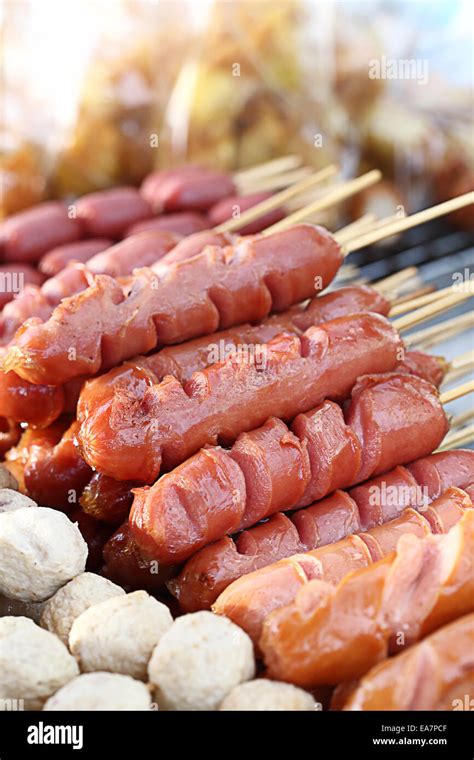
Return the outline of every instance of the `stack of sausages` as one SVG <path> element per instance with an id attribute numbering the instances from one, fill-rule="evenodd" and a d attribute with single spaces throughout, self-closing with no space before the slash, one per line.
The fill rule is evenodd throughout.
<path id="1" fill-rule="evenodd" d="M 178 172 L 161 172 L 147 179 L 139 191 L 127 187 L 81 198 L 72 218 L 61 204 L 50 204 L 4 223 L 0 236 L 5 260 L 38 260 L 50 279 L 3 308 L 3 373 L 0 379 L 0 415 L 5 422 L 5 459 L 24 492 L 43 505 L 61 509 L 77 520 L 89 545 L 92 566 L 128 588 L 146 588 L 162 595 L 171 591 L 183 611 L 210 609 L 233 620 L 250 634 L 270 676 L 310 688 L 322 685 L 334 686 L 333 707 L 394 704 L 385 693 L 372 700 L 370 684 L 397 673 L 396 665 L 370 670 L 408 646 L 435 653 L 442 667 L 449 636 L 469 638 L 466 623 L 455 620 L 474 611 L 473 578 L 468 565 L 473 539 L 474 451 L 436 452 L 450 425 L 437 391 L 448 365 L 422 352 L 408 351 L 388 317 L 390 303 L 369 286 L 351 286 L 320 295 L 337 274 L 344 257 L 334 237 L 323 228 L 304 223 L 265 237 L 253 229 L 243 236 L 217 235 L 205 227 L 228 212 L 235 189 L 228 177 L 190 167 Z M 21 423 L 24 427 L 17 441 L 11 435 Z M 433 633 L 424 646 L 415 642 Z M 167 213 L 174 228 L 164 228 Z"/>

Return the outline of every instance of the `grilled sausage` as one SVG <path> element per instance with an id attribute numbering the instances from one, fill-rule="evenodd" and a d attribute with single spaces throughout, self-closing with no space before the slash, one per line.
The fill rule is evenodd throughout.
<path id="1" fill-rule="evenodd" d="M 217 202 L 235 192 L 235 185 L 230 175 L 210 168 L 191 165 L 174 169 L 158 171 L 151 174 L 143 181 L 140 191 L 143 197 L 156 213 L 175 212 L 189 210 L 205 211 Z"/>
<path id="2" fill-rule="evenodd" d="M 343 710 L 384 710 L 410 711 L 423 710 L 437 711 L 465 709 L 466 696 L 471 699 L 474 692 L 474 614 L 469 614 L 445 626 L 405 651 L 376 665 L 356 684 L 351 687 L 349 696 L 341 706 Z M 332 707 L 342 696 L 337 688 L 332 701 Z"/>
<path id="3" fill-rule="evenodd" d="M 178 599 L 182 610 L 188 612 L 209 608 L 221 592 L 242 575 L 256 571 L 293 554 L 309 551 L 341 539 L 354 532 L 370 530 L 398 517 L 404 508 L 419 509 L 436 533 L 448 528 L 457 520 L 457 509 L 449 511 L 439 504 L 435 513 L 427 505 L 450 487 L 468 489 L 474 482 L 474 452 L 465 450 L 435 453 L 408 466 L 419 472 L 429 472 L 436 487 L 428 489 L 421 478 L 418 483 L 408 468 L 398 467 L 346 492 L 336 491 L 333 495 L 291 515 L 275 514 L 268 521 L 243 532 L 233 540 L 227 537 L 205 547 L 188 560 L 178 577 L 171 582 L 170 589 Z"/>
<path id="4" fill-rule="evenodd" d="M 340 406 L 327 400 L 319 407 L 296 418 L 290 428 L 280 420 L 271 417 L 262 427 L 240 435 L 230 451 L 205 448 L 148 488 L 134 489 L 135 496 L 130 516 L 131 531 L 135 539 L 150 555 L 164 564 L 174 564 L 184 561 L 205 545 L 237 531 L 251 526 L 275 513 L 305 506 L 338 489 L 345 488 L 431 452 L 441 443 L 448 429 L 448 421 L 434 386 L 416 376 L 393 373 L 389 375 L 367 376 L 359 379 L 352 391 L 352 399 L 345 416 Z"/>
<path id="5" fill-rule="evenodd" d="M 93 284 L 82 293 L 62 301 L 45 323 L 32 321 L 17 332 L 15 343 L 4 358 L 4 369 L 13 370 L 30 382 L 60 385 L 75 377 L 96 374 L 140 353 L 147 353 L 157 346 L 180 342 L 246 321 L 259 321 L 271 311 L 282 311 L 324 289 L 336 275 L 342 260 L 341 248 L 325 229 L 308 225 L 301 225 L 266 237 L 245 239 L 239 246 L 222 249 L 207 248 L 205 252 L 189 260 L 174 265 L 160 278 L 150 269 L 139 270 L 131 280 L 126 294 L 118 282 L 104 275 L 97 276 Z"/>
<path id="6" fill-rule="evenodd" d="M 474 550 L 474 510 L 467 509 L 458 523 L 445 536 L 428 536 L 421 538 L 411 535 L 402 535 L 395 552 L 367 567 L 348 573 L 336 586 L 318 579 L 304 583 L 290 604 L 274 611 L 265 621 L 259 644 L 263 653 L 270 677 L 309 687 L 325 684 L 335 684 L 359 678 L 389 654 L 415 642 L 449 622 L 474 610 L 474 575 L 472 571 L 472 558 Z"/>
<path id="7" fill-rule="evenodd" d="M 56 246 L 77 241 L 82 235 L 81 223 L 76 219 L 69 216 L 66 206 L 62 202 L 53 201 L 40 204 L 30 209 L 14 214 L 0 224 L 0 249 L 6 262 L 36 262 L 48 251 Z"/>
<path id="8" fill-rule="evenodd" d="M 171 469 L 206 444 L 232 443 L 241 432 L 255 428 L 272 415 L 290 419 L 329 398 L 336 400 L 346 398 L 358 378 L 364 374 L 390 371 L 396 366 L 402 342 L 397 332 L 385 318 L 377 314 L 365 313 L 341 318 L 308 329 L 301 337 L 284 334 L 265 344 L 262 363 L 252 355 L 233 357 L 194 374 L 184 385 L 170 376 L 159 384 L 150 372 L 137 369 L 135 375 L 137 389 L 135 393 L 124 393 L 118 390 L 112 398 L 102 402 L 95 410 L 88 408 L 86 415 L 81 399 L 78 405 L 78 418 L 81 423 L 78 439 L 85 460 L 98 471 L 117 479 L 153 482 L 162 468 Z"/>

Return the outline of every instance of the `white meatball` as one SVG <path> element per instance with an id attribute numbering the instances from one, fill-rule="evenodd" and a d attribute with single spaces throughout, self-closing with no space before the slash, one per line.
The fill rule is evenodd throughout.
<path id="1" fill-rule="evenodd" d="M 57 637 L 36 625 L 32 620 L 22 617 L 2 617 L 0 621 L 0 709 L 9 709 L 11 700 L 23 700 L 24 709 L 31 710 L 41 709 L 43 702 L 79 673 L 77 662 L 64 645 Z"/>
<path id="2" fill-rule="evenodd" d="M 0 514 L 11 511 L 27 507 L 37 507 L 37 504 L 30 498 L 8 487 L 4 487 L 0 489 Z"/>
<path id="3" fill-rule="evenodd" d="M 0 592 L 8 597 L 25 601 L 42 601 L 48 598 L 69 580 L 84 571 L 88 551 L 87 546 L 76 524 L 72 523 L 65 514 L 53 509 L 38 507 L 34 509 L 25 508 L 3 513 L 0 517 Z"/>
<path id="4" fill-rule="evenodd" d="M 125 592 L 121 587 L 102 577 L 92 573 L 86 572 L 79 575 L 57 591 L 48 601 L 44 603 L 39 623 L 45 628 L 56 634 L 64 643 L 68 645 L 70 630 L 75 620 L 86 610 L 94 605 L 120 595 L 124 596 Z"/>
<path id="5" fill-rule="evenodd" d="M 311 694 L 290 684 L 271 681 L 264 679 L 257 679 L 237 686 L 229 692 L 222 702 L 219 709 L 223 711 L 313 711 L 317 708 L 315 701 Z"/>
<path id="6" fill-rule="evenodd" d="M 248 635 L 228 619 L 205 611 L 179 617 L 164 635 L 154 651 L 148 666 L 149 678 L 154 687 L 155 698 L 161 708 L 172 710 L 215 710 L 228 692 L 238 684 L 253 677 L 255 672 L 255 665 L 252 642 Z"/>
<path id="7" fill-rule="evenodd" d="M 145 684 L 126 675 L 103 672 L 80 674 L 63 687 L 47 701 L 43 709 L 47 711 L 70 711 L 91 710 L 96 711 L 103 710 L 118 711 L 123 710 L 142 711 L 151 710 L 151 699 L 149 691 Z"/>
<path id="8" fill-rule="evenodd" d="M 125 674 L 141 680 L 147 680 L 147 665 L 154 648 L 164 633 L 172 624 L 172 618 L 168 608 L 144 591 L 138 591 L 122 596 L 118 596 L 90 607 L 77 618 L 72 626 L 69 638 L 70 650 L 79 660 L 82 671 L 105 671 Z"/>

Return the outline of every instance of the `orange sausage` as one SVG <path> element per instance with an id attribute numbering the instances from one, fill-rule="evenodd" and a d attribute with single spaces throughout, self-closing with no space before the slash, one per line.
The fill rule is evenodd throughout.
<path id="1" fill-rule="evenodd" d="M 390 653 L 394 653 L 458 617 L 474 611 L 474 574 L 471 569 L 474 549 L 474 510 L 468 509 L 447 535 L 419 537 L 405 534 L 399 541 L 395 552 L 366 568 L 350 573 L 336 586 L 317 580 L 309 582 L 302 587 L 291 604 L 273 612 L 265 621 L 259 643 L 270 677 L 306 687 L 350 681 L 359 678 Z"/>

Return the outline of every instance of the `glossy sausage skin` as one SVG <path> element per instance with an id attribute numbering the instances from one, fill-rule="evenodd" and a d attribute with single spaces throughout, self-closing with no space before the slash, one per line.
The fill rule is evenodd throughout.
<path id="1" fill-rule="evenodd" d="M 156 213 L 174 212 L 194 210 L 205 211 L 217 202 L 235 192 L 235 185 L 230 175 L 210 168 L 198 166 L 185 166 L 174 169 L 155 172 L 146 177 L 142 184 L 140 191 L 143 197 Z"/>
<path id="2" fill-rule="evenodd" d="M 134 484 L 122 481 L 116 481 L 98 473 L 94 473 L 82 492 L 79 501 L 83 511 L 95 519 L 114 526 L 121 524 L 128 515 L 133 498 L 131 490 Z"/>
<path id="3" fill-rule="evenodd" d="M 474 614 L 469 614 L 445 626 L 405 651 L 376 665 L 357 683 L 351 686 L 349 698 L 345 700 L 342 709 L 348 711 L 395 711 L 416 711 L 420 710 L 439 711 L 465 709 L 466 697 L 470 700 L 474 692 Z M 337 689 L 333 702 L 338 701 Z"/>
<path id="4" fill-rule="evenodd" d="M 149 368 L 160 380 L 170 374 L 185 383 L 194 372 L 204 369 L 212 358 L 209 351 L 210 344 L 218 346 L 222 352 L 231 351 L 236 346 L 267 342 L 283 331 L 299 333 L 311 325 L 317 325 L 330 318 L 360 311 L 371 311 L 387 315 L 391 305 L 376 290 L 367 286 L 349 286 L 313 298 L 305 309 L 298 305 L 284 312 L 267 318 L 257 325 L 245 325 L 216 333 L 212 337 L 206 336 L 163 349 L 147 357 L 135 357 L 133 364 Z M 50 424 L 64 409 L 60 402 L 68 386 L 33 385 L 12 372 L 0 374 L 0 415 L 20 422 L 24 421 L 43 426 Z M 130 372 L 131 362 L 88 383 L 83 394 L 88 399 L 87 403 L 93 406 L 96 393 L 103 393 L 114 377 L 114 385 L 120 380 L 125 385 Z M 425 353 L 426 363 L 429 367 L 434 358 Z M 37 405 L 38 394 L 43 398 L 43 404 Z M 46 308 L 49 312 L 49 304 L 45 301 Z M 21 410 L 17 402 L 21 398 Z"/>
<path id="5" fill-rule="evenodd" d="M 241 196 L 231 196 L 219 201 L 209 209 L 208 214 L 211 226 L 216 226 L 230 219 L 235 219 L 237 214 L 239 215 L 260 203 L 272 197 L 272 192 L 262 192 Z M 249 235 L 259 233 L 277 222 L 283 218 L 285 214 L 283 208 L 276 208 L 267 212 L 251 222 L 237 228 L 240 235 Z"/>
<path id="6" fill-rule="evenodd" d="M 0 316 L 0 341 L 3 346 L 10 344 L 17 330 L 31 317 L 35 317 L 44 320 L 48 320 L 54 308 L 42 289 L 46 283 L 41 287 L 27 285 L 19 296 L 5 304 Z"/>
<path id="7" fill-rule="evenodd" d="M 472 558 L 474 550 L 474 510 L 467 509 L 460 520 L 447 535 L 418 538 L 412 535 L 401 536 L 394 553 L 366 568 L 347 574 L 337 586 L 317 580 L 304 584 L 291 604 L 274 611 L 265 621 L 259 643 L 270 677 L 306 687 L 344 682 L 359 678 L 389 654 L 417 641 L 438 628 L 474 610 L 474 576 L 472 572 Z"/>
<path id="8" fill-rule="evenodd" d="M 202 231 L 198 231 L 186 237 L 177 244 L 174 249 L 165 255 L 155 270 L 158 274 L 170 265 L 175 263 L 184 261 L 202 253 L 207 246 L 217 246 L 223 248 L 229 245 L 235 245 L 238 241 L 238 237 L 230 233 L 218 233 L 207 229 Z"/>
<path id="9" fill-rule="evenodd" d="M 136 386 L 136 367 L 148 370 L 160 381 L 167 375 L 171 375 L 183 383 L 187 382 L 195 372 L 201 371 L 215 361 L 215 354 L 217 349 L 217 358 L 223 358 L 234 353 L 238 346 L 266 343 L 281 333 L 286 332 L 298 335 L 311 326 L 316 326 L 333 318 L 362 311 L 369 311 L 385 315 L 389 313 L 390 304 L 374 289 L 367 286 L 349 286 L 316 297 L 310 301 L 307 307 L 295 306 L 282 313 L 268 317 L 257 325 L 243 325 L 191 340 L 181 344 L 166 347 L 147 357 L 138 357 L 86 383 L 81 398 L 84 408 L 92 411 L 98 402 L 113 394 L 118 386 L 125 391 L 135 392 Z M 426 361 L 429 366 L 433 357 L 426 354 Z"/>
<path id="10" fill-rule="evenodd" d="M 83 196 L 76 201 L 75 206 L 77 217 L 89 237 L 97 237 L 118 238 L 133 224 L 152 216 L 152 211 L 150 206 L 138 191 L 132 187 L 120 187 L 97 192 Z"/>
<path id="11" fill-rule="evenodd" d="M 407 468 L 399 467 L 352 489 L 348 492 L 336 491 L 333 495 L 291 515 L 275 514 L 268 521 L 243 532 L 233 540 L 227 537 L 205 547 L 188 560 L 180 574 L 170 585 L 171 592 L 178 598 L 182 610 L 188 612 L 209 608 L 221 592 L 240 577 L 297 553 L 315 549 L 341 539 L 354 532 L 370 530 L 398 517 L 404 508 L 419 510 L 432 526 L 433 532 L 441 532 L 443 526 L 448 526 L 456 520 L 456 510 L 448 514 L 438 503 L 439 520 L 427 505 L 451 486 L 467 490 L 474 481 L 474 452 L 469 450 L 455 450 L 431 455 L 415 462 L 418 472 L 436 472 L 438 466 L 445 471 L 440 492 L 427 490 L 421 479 L 418 483 Z"/>
<path id="12" fill-rule="evenodd" d="M 15 214 L 0 224 L 0 249 L 6 262 L 36 262 L 48 251 L 56 246 L 77 241 L 82 237 L 82 230 L 80 222 L 76 219 L 69 217 L 66 206 L 60 202 L 53 201 L 40 204 L 31 209 Z"/>
<path id="13" fill-rule="evenodd" d="M 48 430 L 44 433 L 37 431 L 36 441 L 30 445 L 24 468 L 24 482 L 27 493 L 40 505 L 52 507 L 68 511 L 77 506 L 81 494 L 92 475 L 92 471 L 84 461 L 74 444 L 74 438 L 77 431 L 77 424 L 75 420 L 66 431 L 56 440 L 48 436 Z"/>
<path id="14" fill-rule="evenodd" d="M 336 586 L 349 573 L 378 561 L 395 550 L 399 538 L 407 532 L 421 537 L 432 534 L 432 524 L 420 513 L 408 507 L 395 519 L 368 531 L 349 536 L 339 541 L 303 554 L 297 554 L 244 576 L 229 586 L 218 598 L 213 607 L 214 612 L 226 615 L 247 631 L 254 641 L 258 642 L 264 621 L 272 612 L 293 602 L 300 588 L 314 578 Z M 441 516 L 450 508 L 455 520 L 448 519 L 445 525 L 440 521 L 441 533 L 445 533 L 460 520 L 465 510 L 473 505 L 467 494 L 459 489 L 449 489 L 432 508 L 436 514 L 441 507 Z"/>
<path id="15" fill-rule="evenodd" d="M 10 340 L 28 317 L 38 317 L 46 321 L 63 298 L 67 298 L 84 290 L 93 282 L 93 275 L 100 273 L 115 277 L 121 277 L 131 274 L 134 269 L 154 263 L 174 247 L 179 238 L 172 233 L 160 232 L 148 232 L 135 236 L 93 255 L 82 266 L 75 262 L 70 263 L 43 284 L 35 299 L 28 294 L 18 299 L 5 310 L 2 316 L 3 338 Z"/>
<path id="16" fill-rule="evenodd" d="M 14 298 L 19 296 L 26 285 L 40 286 L 44 282 L 44 277 L 39 271 L 29 264 L 13 263 L 0 265 L 0 310 L 10 301 Z"/>
<path id="17" fill-rule="evenodd" d="M 405 352 L 404 357 L 397 367 L 397 371 L 416 375 L 429 381 L 438 388 L 448 370 L 448 364 L 443 358 L 427 354 L 421 351 L 414 350 Z"/>
<path id="18" fill-rule="evenodd" d="M 87 263 L 87 268 L 95 274 L 106 274 L 112 277 L 120 277 L 131 274 L 135 268 L 150 266 L 169 252 L 181 238 L 174 233 L 166 231 L 149 231 L 139 233 L 92 257 Z"/>
<path id="19" fill-rule="evenodd" d="M 104 546 L 103 557 L 105 564 L 102 574 L 111 580 L 130 590 L 143 589 L 153 593 L 159 592 L 167 580 L 175 574 L 177 568 L 171 567 L 161 568 L 156 561 L 147 559 L 143 553 L 137 546 L 130 535 L 128 528 L 128 521 L 119 527 Z"/>
<path id="20" fill-rule="evenodd" d="M 149 554 L 164 564 L 173 564 L 184 561 L 205 545 L 226 535 L 251 526 L 277 512 L 306 506 L 338 489 L 346 488 L 434 450 L 444 438 L 448 428 L 448 422 L 434 386 L 415 376 L 393 373 L 389 375 L 367 376 L 359 379 L 352 391 L 352 398 L 345 420 L 343 410 L 335 403 L 325 401 L 323 405 L 296 418 L 290 429 L 280 420 L 271 417 L 262 427 L 241 434 L 230 450 L 205 448 L 160 479 L 150 488 L 137 488 L 130 516 L 131 531 L 138 544 L 143 546 Z"/>
<path id="21" fill-rule="evenodd" d="M 20 439 L 21 435 L 21 429 L 18 423 L 7 419 L 3 417 L 0 417 L 0 457 L 4 457 L 6 453 L 12 449 L 12 447 L 16 446 Z"/>
<path id="22" fill-rule="evenodd" d="M 84 457 L 92 467 L 114 478 L 149 483 L 154 481 L 163 467 L 170 470 L 206 444 L 232 443 L 242 431 L 254 429 L 272 415 L 288 420 L 327 399 L 346 399 L 358 377 L 369 372 L 381 373 L 392 370 L 397 362 L 402 342 L 397 332 L 385 318 L 377 314 L 365 313 L 341 318 L 308 329 L 301 337 L 283 334 L 261 347 L 263 352 L 240 354 L 195 373 L 185 385 L 168 376 L 160 384 L 149 372 L 137 371 L 136 378 L 143 385 L 134 395 L 116 390 L 114 397 L 85 412 L 81 399 L 78 405 L 78 420 L 82 423 L 78 438 Z"/>
<path id="23" fill-rule="evenodd" d="M 134 235 L 141 232 L 156 231 L 162 231 L 174 233 L 184 237 L 188 236 L 200 231 L 205 230 L 209 227 L 209 221 L 205 216 L 197 212 L 180 212 L 173 214 L 168 214 L 156 217 L 139 222 L 131 226 L 126 232 L 126 236 Z"/>
<path id="24" fill-rule="evenodd" d="M 85 240 L 56 247 L 46 253 L 41 259 L 38 266 L 39 270 L 49 277 L 54 277 L 72 261 L 80 263 L 84 263 L 94 256 L 112 245 L 112 240 L 104 238 L 93 239 Z"/>
<path id="25" fill-rule="evenodd" d="M 150 269 L 139 270 L 131 280 L 128 294 L 115 280 L 100 274 L 87 290 L 62 302 L 46 323 L 32 321 L 17 332 L 14 349 L 10 350 L 6 366 L 31 382 L 58 385 L 78 376 L 89 376 L 117 365 L 126 359 L 150 351 L 159 345 L 174 344 L 239 323 L 260 321 L 271 311 L 283 311 L 325 288 L 336 275 L 342 260 L 341 248 L 325 229 L 308 225 L 299 225 L 270 236 L 244 241 L 235 247 L 220 249 L 207 248 L 201 255 L 169 267 L 166 274 L 158 278 Z M 70 346 L 75 346 L 75 358 L 71 359 Z"/>

